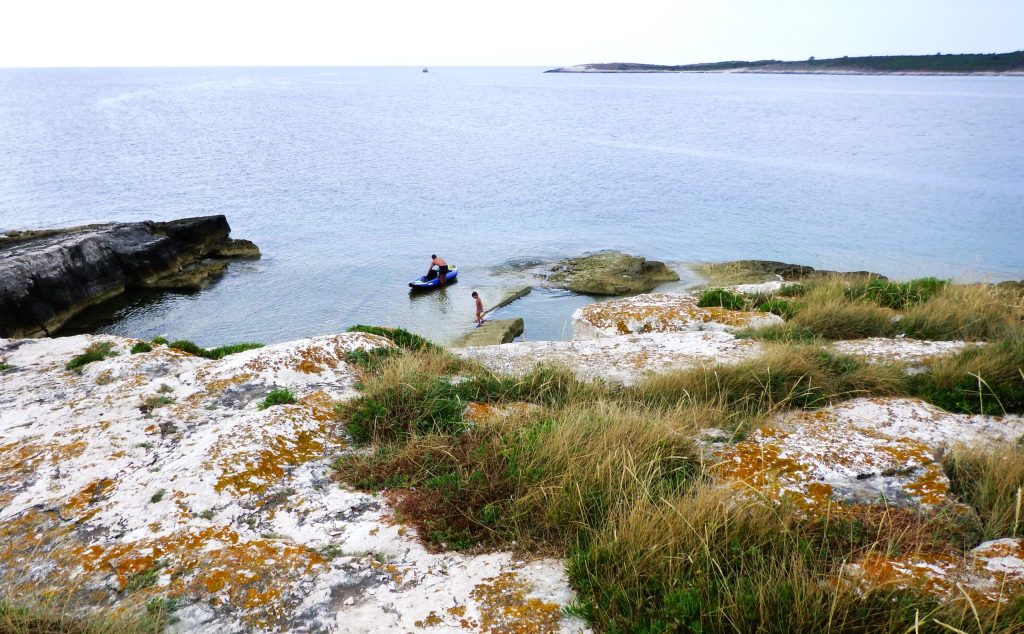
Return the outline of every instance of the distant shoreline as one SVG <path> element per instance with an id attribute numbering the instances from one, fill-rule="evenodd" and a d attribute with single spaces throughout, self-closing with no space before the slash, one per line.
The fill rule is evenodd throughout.
<path id="1" fill-rule="evenodd" d="M 995 54 L 924 55 L 852 57 L 822 59 L 811 58 L 799 61 L 762 60 L 754 61 L 731 61 L 678 65 L 666 65 L 616 62 L 612 63 L 590 63 L 552 69 L 544 72 L 553 73 L 738 73 L 783 74 L 875 75 L 998 76 L 1024 76 L 1024 50 L 1009 53 Z"/>
<path id="2" fill-rule="evenodd" d="M 757 69 L 711 70 L 575 70 L 573 66 L 543 71 L 547 73 L 583 74 L 763 74 L 786 75 L 816 75 L 881 76 L 957 76 L 1024 77 L 1024 70 L 997 72 L 988 71 L 966 72 L 912 71 L 835 70 L 779 70 Z"/>

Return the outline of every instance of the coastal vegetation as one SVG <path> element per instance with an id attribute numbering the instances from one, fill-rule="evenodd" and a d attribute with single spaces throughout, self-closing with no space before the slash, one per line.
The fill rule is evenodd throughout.
<path id="1" fill-rule="evenodd" d="M 293 392 L 287 388 L 276 388 L 271 390 L 257 408 L 262 410 L 276 405 L 293 404 L 297 401 Z"/>
<path id="2" fill-rule="evenodd" d="M 1013 297 L 986 286 L 959 287 L 931 279 L 902 283 L 824 279 L 809 281 L 789 295 L 790 319 L 766 338 L 762 356 L 735 364 L 712 365 L 654 375 L 631 387 L 581 380 L 560 367 L 539 367 L 519 378 L 495 375 L 473 362 L 419 342 L 362 364 L 361 396 L 338 407 L 338 415 L 356 442 L 373 444 L 372 452 L 347 454 L 334 462 L 339 479 L 368 491 L 387 490 L 401 520 L 416 525 L 426 541 L 437 548 L 475 551 L 502 548 L 563 555 L 578 598 L 568 609 L 603 631 L 775 631 L 955 631 L 1024 632 L 1024 600 L 982 606 L 965 593 L 942 602 L 922 589 L 882 585 L 865 592 L 841 572 L 849 562 L 906 553 L 955 558 L 985 539 L 1017 536 L 1022 532 L 1021 493 L 1024 482 L 1024 447 L 953 449 L 941 457 L 954 495 L 972 514 L 836 502 L 826 514 L 814 514 L 791 501 L 738 492 L 723 481 L 722 467 L 705 449 L 707 442 L 736 443 L 783 411 L 817 409 L 856 397 L 918 396 L 953 411 L 998 413 L 1023 411 L 1024 378 L 1020 313 Z M 941 324 L 964 302 L 976 307 L 993 305 L 968 332 L 993 338 L 988 344 L 924 363 L 924 371 L 910 376 L 900 362 L 872 363 L 833 351 L 830 339 L 897 334 L 910 314 L 920 323 Z M 706 295 L 710 306 L 741 301 L 740 309 L 780 300 L 721 290 Z"/>
<path id="3" fill-rule="evenodd" d="M 909 55 L 843 57 L 822 59 L 811 58 L 797 61 L 764 60 L 748 61 L 727 61 L 679 65 L 666 65 L 627 63 L 612 63 L 586 64 L 580 67 L 571 67 L 547 72 L 723 72 L 727 71 L 823 73 L 834 72 L 859 73 L 948 73 L 955 74 L 1024 72 L 1024 50 L 1005 53 Z"/>
<path id="4" fill-rule="evenodd" d="M 81 354 L 75 356 L 66 364 L 65 368 L 70 371 L 79 371 L 84 365 L 105 359 L 116 354 L 113 348 L 113 343 L 108 341 L 101 341 L 92 344 Z"/>
<path id="5" fill-rule="evenodd" d="M 220 359 L 228 355 L 263 347 L 263 343 L 251 342 L 240 343 L 221 346 L 216 348 L 208 349 L 202 347 L 189 340 L 177 340 L 168 344 L 169 347 L 175 349 L 197 356 L 203 357 L 209 359 Z"/>

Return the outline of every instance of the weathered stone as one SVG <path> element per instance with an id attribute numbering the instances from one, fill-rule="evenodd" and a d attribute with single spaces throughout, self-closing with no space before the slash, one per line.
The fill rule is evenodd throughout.
<path id="1" fill-rule="evenodd" d="M 223 242 L 215 246 L 209 253 L 209 257 L 233 259 L 260 259 L 261 253 L 257 245 L 251 241 L 243 239 L 228 239 Z"/>
<path id="2" fill-rule="evenodd" d="M 577 309 L 572 316 L 573 333 L 574 339 L 591 339 L 633 334 L 699 331 L 723 331 L 735 328 L 758 327 L 783 322 L 782 318 L 772 313 L 735 311 L 717 307 L 697 307 L 697 297 L 681 294 L 656 293 L 639 295 L 627 298 L 592 304 Z"/>
<path id="3" fill-rule="evenodd" d="M 526 296 L 532 291 L 532 287 L 528 286 L 517 286 L 512 288 L 505 290 L 500 298 L 491 306 L 486 309 L 485 314 L 489 313 L 506 306 L 519 299 Z"/>
<path id="4" fill-rule="evenodd" d="M 836 276 L 856 281 L 868 279 L 887 279 L 886 277 L 876 273 L 865 271 L 841 272 L 826 270 L 817 270 L 809 266 L 762 260 L 737 260 L 728 262 L 702 264 L 694 268 L 708 279 L 710 284 L 718 286 L 773 281 L 792 281 L 804 279 Z"/>
<path id="5" fill-rule="evenodd" d="M 954 505 L 947 478 L 935 455 L 959 443 L 974 446 L 1012 442 L 1024 432 L 1024 420 L 1016 416 L 998 418 L 947 413 L 922 401 L 900 398 L 861 398 L 813 411 L 795 411 L 783 413 L 739 443 L 725 448 L 720 457 L 719 476 L 739 481 L 772 498 L 787 498 L 808 509 L 824 509 L 832 502 L 881 503 L 915 508 Z"/>
<path id="6" fill-rule="evenodd" d="M 224 261 L 211 261 L 207 260 L 188 265 L 180 270 L 166 275 L 146 280 L 143 285 L 148 288 L 168 290 L 193 291 L 198 291 L 208 286 L 225 273 L 228 263 Z"/>
<path id="7" fill-rule="evenodd" d="M 861 357 L 872 362 L 895 361 L 918 367 L 931 358 L 956 353 L 968 347 L 985 344 L 975 342 L 953 341 L 928 341 L 905 338 L 877 338 L 837 341 L 832 345 L 838 352 Z"/>
<path id="8" fill-rule="evenodd" d="M 485 323 L 459 338 L 452 344 L 456 347 L 470 347 L 506 344 L 512 341 L 524 332 L 524 322 L 522 318 L 511 318 L 513 319 L 491 320 L 485 321 Z"/>
<path id="9" fill-rule="evenodd" d="M 335 417 L 334 404 L 354 396 L 358 373 L 344 361 L 349 351 L 392 345 L 387 339 L 359 332 L 293 341 L 210 361 L 162 346 L 140 355 L 127 353 L 135 340 L 116 337 L 83 336 L 26 340 L 0 340 L 0 357 L 17 369 L 0 378 L 0 570 L 5 599 L 56 595 L 69 605 L 111 606 L 115 610 L 141 609 L 150 599 L 174 599 L 181 632 L 313 631 L 318 632 L 406 632 L 440 626 L 449 631 L 473 631 L 480 622 L 504 631 L 582 631 L 584 624 L 559 612 L 572 598 L 561 560 L 522 560 L 505 551 L 476 555 L 428 552 L 412 529 L 397 523 L 385 499 L 346 489 L 331 480 L 331 461 L 349 449 Z M 98 340 L 111 342 L 118 355 L 84 366 L 80 375 L 64 369 L 68 360 Z M 288 386 L 297 402 L 261 409 L 257 406 L 272 386 Z M 137 583 L 147 574 L 153 582 Z"/>
<path id="10" fill-rule="evenodd" d="M 617 252 L 602 252 L 582 257 L 564 260 L 553 266 L 547 279 L 550 284 L 579 293 L 595 295 L 622 295 L 647 292 L 653 289 L 660 283 L 680 280 L 677 274 L 660 261 L 649 261 L 644 258 Z"/>
<path id="11" fill-rule="evenodd" d="M 134 287 L 193 288 L 223 270 L 222 265 L 204 265 L 195 269 L 189 269 L 227 239 L 230 229 L 225 216 L 218 215 L 163 222 L 114 223 L 56 230 L 17 232 L 0 241 L 0 337 L 38 336 L 51 334 L 71 317 L 90 305 L 103 301 Z"/>
<path id="12" fill-rule="evenodd" d="M 477 361 L 495 373 L 518 375 L 525 374 L 538 364 L 551 364 L 566 366 L 582 380 L 601 380 L 629 385 L 634 383 L 647 374 L 694 367 L 707 364 L 736 362 L 757 356 L 762 350 L 757 342 L 747 339 L 736 339 L 733 335 L 722 332 L 684 332 L 620 336 L 589 340 L 521 342 L 510 343 L 505 345 L 455 349 L 456 354 Z"/>
<path id="13" fill-rule="evenodd" d="M 944 599 L 959 598 L 966 594 L 974 604 L 985 607 L 1012 601 L 1024 594 L 1024 538 L 1004 538 L 985 542 L 967 552 L 967 557 L 946 553 L 912 553 L 898 557 L 887 557 L 881 553 L 871 553 L 850 564 L 845 570 L 845 575 L 866 590 L 882 587 L 915 589 Z"/>

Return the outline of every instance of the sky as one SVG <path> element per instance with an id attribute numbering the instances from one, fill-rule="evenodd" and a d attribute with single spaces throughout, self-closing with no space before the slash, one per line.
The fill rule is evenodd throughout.
<path id="1" fill-rule="evenodd" d="M 674 64 L 743 59 L 798 59 L 864 55 L 999 52 L 1024 49 L 1024 0 L 598 0 L 275 0 L 8 0 L 0 6 L 0 67 L 139 66 L 263 66 L 316 65 L 339 66 L 550 66 L 617 61 Z"/>

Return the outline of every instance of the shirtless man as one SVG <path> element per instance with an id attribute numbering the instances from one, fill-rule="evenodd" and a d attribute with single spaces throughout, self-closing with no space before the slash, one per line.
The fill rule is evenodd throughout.
<path id="1" fill-rule="evenodd" d="M 430 273 L 434 266 L 438 267 L 437 273 L 439 278 L 441 287 L 445 287 L 446 283 L 446 276 L 449 271 L 447 263 L 444 259 L 439 257 L 435 253 L 431 257 L 431 264 L 427 274 L 429 278 Z"/>
<path id="2" fill-rule="evenodd" d="M 481 299 L 476 291 L 471 293 L 475 301 L 476 311 L 476 319 L 478 327 L 483 324 L 485 320 L 483 319 L 484 311 L 483 305 Z"/>

